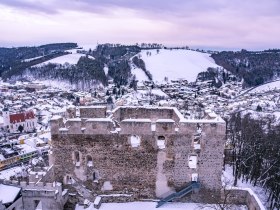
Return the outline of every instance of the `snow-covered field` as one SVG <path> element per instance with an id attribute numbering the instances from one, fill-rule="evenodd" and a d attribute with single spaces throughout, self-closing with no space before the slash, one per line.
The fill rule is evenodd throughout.
<path id="1" fill-rule="evenodd" d="M 271 90 L 273 90 L 280 89 L 280 81 L 276 81 L 274 82 L 268 83 L 260 86 L 251 90 L 249 93 L 253 93 L 264 92 Z"/>
<path id="2" fill-rule="evenodd" d="M 203 71 L 206 71 L 208 67 L 218 67 L 214 60 L 210 57 L 210 54 L 204 53 L 188 50 L 169 50 L 161 49 L 158 54 L 156 50 L 142 50 L 139 54 L 144 61 L 146 65 L 146 69 L 151 73 L 155 82 L 163 83 L 166 76 L 168 81 L 182 78 L 186 79 L 190 82 L 195 81 L 198 74 Z M 145 79 L 145 75 L 139 72 L 139 69 L 136 69 L 131 72 L 135 73 L 137 78 L 141 80 Z M 151 52 L 151 56 L 147 56 L 147 52 Z"/>
<path id="3" fill-rule="evenodd" d="M 32 58 L 28 59 L 25 59 L 22 61 L 27 62 L 37 59 L 42 58 L 44 56 L 40 56 Z"/>
<path id="4" fill-rule="evenodd" d="M 66 50 L 72 54 L 69 54 L 65 55 L 49 60 L 44 62 L 37 65 L 35 66 L 39 66 L 50 63 L 63 64 L 67 63 L 72 64 L 77 64 L 80 58 L 80 57 L 85 56 L 85 55 L 81 53 L 77 53 L 77 50 L 76 49 L 72 50 Z M 89 58 L 94 59 L 92 56 L 89 56 Z"/>
<path id="5" fill-rule="evenodd" d="M 132 67 L 132 71 L 131 69 L 132 74 L 134 74 L 136 76 L 137 80 L 142 81 L 149 81 L 148 77 L 147 76 L 142 69 L 136 67 Z"/>

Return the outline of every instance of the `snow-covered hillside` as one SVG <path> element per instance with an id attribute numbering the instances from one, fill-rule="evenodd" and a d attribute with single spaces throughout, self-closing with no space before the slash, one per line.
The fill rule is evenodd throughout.
<path id="1" fill-rule="evenodd" d="M 132 68 L 132 72 L 131 70 L 132 74 L 134 74 L 136 76 L 137 80 L 142 81 L 149 81 L 148 77 L 147 76 L 143 70 L 134 66 Z"/>
<path id="2" fill-rule="evenodd" d="M 64 55 L 47 61 L 39 64 L 36 66 L 39 66 L 50 63 L 63 64 L 67 63 L 72 64 L 77 64 L 80 58 L 80 57 L 85 56 L 85 55 L 81 53 L 77 53 L 77 50 L 75 49 L 71 50 L 68 50 L 66 51 L 72 53 L 70 54 Z M 93 59 L 95 59 L 91 56 L 88 56 Z"/>
<path id="3" fill-rule="evenodd" d="M 152 74 L 154 82 L 163 83 L 166 76 L 168 81 L 183 78 L 181 79 L 186 79 L 190 82 L 195 81 L 198 74 L 203 71 L 206 71 L 208 67 L 219 67 L 211 57 L 210 58 L 210 54 L 204 53 L 188 50 L 169 50 L 161 49 L 158 54 L 156 50 L 143 50 L 137 55 L 145 61 L 146 69 Z M 145 74 L 143 74 L 141 69 L 135 69 L 131 71 L 136 75 L 136 76 L 139 81 L 148 79 Z M 152 53 L 149 56 L 147 52 Z"/>
<path id="4" fill-rule="evenodd" d="M 280 81 L 273 81 L 275 82 L 271 82 L 257 87 L 251 90 L 250 93 L 265 92 L 271 90 L 273 90 L 280 89 Z"/>

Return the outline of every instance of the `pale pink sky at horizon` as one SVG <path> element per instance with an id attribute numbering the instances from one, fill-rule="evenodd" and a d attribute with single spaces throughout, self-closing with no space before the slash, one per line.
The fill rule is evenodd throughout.
<path id="1" fill-rule="evenodd" d="M 233 1 L 223 0 L 143 0 L 139 1 L 131 0 L 35 0 L 0 0 L 0 25 L 1 29 L 0 40 L 0 46 L 12 46 L 35 45 L 57 42 L 75 42 L 79 44 L 114 43 L 122 43 L 131 44 L 145 42 L 155 42 L 167 45 L 188 45 L 192 47 L 200 47 L 212 49 L 239 49 L 243 48 L 252 50 L 274 48 L 280 48 L 280 29 L 279 25 L 280 19 L 280 0 L 237 0 Z"/>

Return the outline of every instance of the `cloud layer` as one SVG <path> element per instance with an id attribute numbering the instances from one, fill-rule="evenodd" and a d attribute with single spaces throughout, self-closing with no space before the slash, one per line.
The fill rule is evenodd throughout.
<path id="1" fill-rule="evenodd" d="M 10 0 L 0 0 L 0 7 L 1 11 L 0 24 L 3 32 L 0 38 L 1 45 L 33 44 L 51 42 L 73 41 L 81 43 L 112 42 L 132 43 L 139 42 L 161 42 L 165 44 L 180 44 L 210 48 L 227 48 L 231 49 L 246 48 L 251 49 L 280 48 L 280 27 L 278 27 L 280 19 L 280 0 L 237 0 L 233 1 L 223 0 L 143 0 L 139 1 L 129 0 Z"/>

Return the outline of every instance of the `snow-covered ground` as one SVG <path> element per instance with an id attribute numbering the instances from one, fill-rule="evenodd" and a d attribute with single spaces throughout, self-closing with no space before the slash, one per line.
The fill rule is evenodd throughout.
<path id="1" fill-rule="evenodd" d="M 138 81 L 149 81 L 148 77 L 147 76 L 142 69 L 136 67 L 132 67 L 131 73 L 135 75 Z"/>
<path id="2" fill-rule="evenodd" d="M 72 49 L 74 50 L 68 50 L 66 51 L 72 53 L 70 54 L 65 55 L 49 60 L 44 62 L 37 65 L 35 66 L 39 66 L 50 63 L 63 64 L 67 63 L 72 64 L 77 64 L 80 58 L 80 57 L 85 56 L 85 55 L 81 53 L 77 53 L 77 49 Z M 92 56 L 89 56 L 89 58 L 94 59 Z"/>
<path id="3" fill-rule="evenodd" d="M 138 94 L 139 93 L 146 95 L 149 95 L 151 92 L 151 95 L 154 95 L 166 98 L 169 98 L 167 94 L 162 91 L 161 89 L 152 89 L 151 91 L 149 90 L 138 90 Z"/>
<path id="4" fill-rule="evenodd" d="M 239 179 L 237 182 L 237 186 L 235 187 L 246 188 L 250 188 L 257 196 L 265 207 L 267 203 L 268 202 L 266 202 L 268 198 L 266 194 L 265 195 L 265 191 L 262 187 L 254 186 L 250 183 L 245 181 L 243 181 Z M 234 181 L 233 172 L 232 166 L 227 165 L 226 164 L 225 169 L 223 172 L 223 181 L 227 186 L 233 186 Z"/>
<path id="5" fill-rule="evenodd" d="M 96 48 L 98 44 L 96 44 L 98 43 L 94 44 L 90 43 L 92 44 L 82 44 L 78 45 L 80 46 L 84 49 L 82 50 L 87 50 L 88 52 L 91 48 L 91 50 L 97 49 Z"/>
<path id="6" fill-rule="evenodd" d="M 39 57 L 28 58 L 30 59 L 25 59 L 22 61 L 27 62 L 37 59 L 42 58 L 44 56 L 37 56 Z"/>
<path id="7" fill-rule="evenodd" d="M 155 82 L 164 83 L 164 78 L 167 77 L 168 81 L 172 80 L 181 79 L 179 78 L 187 79 L 190 83 L 196 80 L 198 73 L 203 72 L 201 71 L 206 71 L 208 67 L 218 67 L 214 60 L 210 57 L 210 54 L 204 53 L 188 50 L 169 50 L 161 49 L 158 54 L 156 50 L 142 50 L 139 54 L 144 61 L 146 65 L 146 69 L 151 73 Z M 137 78 L 140 80 L 145 79 L 142 73 L 139 73 L 140 70 L 136 69 L 137 70 L 132 70 L 132 73 L 135 73 Z M 151 56 L 147 56 L 147 52 L 151 52 Z"/>
<path id="8" fill-rule="evenodd" d="M 0 179 L 10 180 L 11 175 L 12 176 L 15 176 L 16 174 L 21 173 L 22 169 L 22 168 L 18 166 L 16 167 L 15 167 L 8 169 L 0 171 Z"/>
<path id="9" fill-rule="evenodd" d="M 157 203 L 155 202 L 131 202 L 127 203 L 103 203 L 100 208 L 100 210 L 155 210 L 159 208 L 156 208 Z M 197 210 L 201 209 L 206 210 L 215 209 L 214 205 L 207 207 L 203 206 L 203 204 L 191 203 L 182 203 L 174 202 L 172 203 L 167 203 L 160 207 L 160 209 L 169 210 Z M 232 210 L 246 210 L 247 208 L 243 206 L 237 206 L 232 208 Z M 75 210 L 81 210 L 85 208 L 81 206 L 76 206 Z M 84 210 L 94 210 L 93 205 L 91 205 L 93 206 Z"/>
<path id="10" fill-rule="evenodd" d="M 57 88 L 62 90 L 66 90 L 73 89 L 74 87 L 74 85 L 71 85 L 70 82 L 64 81 L 54 80 L 54 79 L 52 80 L 40 80 L 40 84 L 41 83 L 49 87 Z M 36 79 L 35 82 L 37 81 Z"/>
<path id="11" fill-rule="evenodd" d="M 280 81 L 273 81 L 275 82 L 268 83 L 260 86 L 251 90 L 249 93 L 265 92 L 271 90 L 273 90 L 280 89 Z"/>

